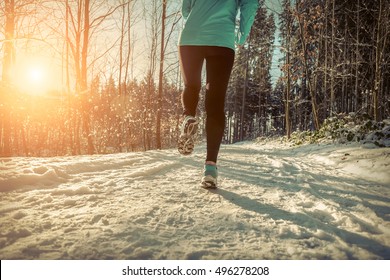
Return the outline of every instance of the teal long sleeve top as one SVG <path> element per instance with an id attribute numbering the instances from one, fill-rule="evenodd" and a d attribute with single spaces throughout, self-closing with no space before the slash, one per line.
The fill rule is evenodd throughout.
<path id="1" fill-rule="evenodd" d="M 190 45 L 213 46 L 227 47 L 235 50 L 235 44 L 242 45 L 248 36 L 254 20 L 258 6 L 258 0 L 183 0 L 182 5 L 182 15 L 185 21 L 183 29 L 180 36 L 179 43 L 180 46 Z M 239 10 L 239 25 L 236 31 L 236 18 Z"/>

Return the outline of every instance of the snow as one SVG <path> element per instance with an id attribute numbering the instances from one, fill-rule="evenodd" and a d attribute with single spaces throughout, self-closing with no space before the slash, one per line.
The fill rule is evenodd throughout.
<path id="1" fill-rule="evenodd" d="M 222 146 L 219 161 L 219 189 L 210 191 L 199 187 L 204 158 L 205 144 L 197 146 L 193 155 L 186 157 L 180 156 L 174 149 L 169 150 L 103 155 L 43 158 L 0 158 L 0 259 L 7 259 L 378 259 L 390 259 L 390 148 L 375 148 L 369 145 L 353 144 L 318 144 L 291 147 L 274 139 L 273 141 L 249 142 Z"/>

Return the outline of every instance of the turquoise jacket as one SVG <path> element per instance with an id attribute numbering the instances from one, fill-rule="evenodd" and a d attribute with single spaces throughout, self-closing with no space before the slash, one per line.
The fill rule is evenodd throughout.
<path id="1" fill-rule="evenodd" d="M 215 46 L 227 47 L 235 50 L 235 44 L 242 45 L 245 41 L 249 33 L 255 17 L 258 6 L 258 0 L 183 0 L 182 5 L 182 15 L 185 21 L 184 27 L 179 40 L 179 46 L 190 45 Z M 239 26 L 236 31 L 236 18 L 239 10 Z"/>

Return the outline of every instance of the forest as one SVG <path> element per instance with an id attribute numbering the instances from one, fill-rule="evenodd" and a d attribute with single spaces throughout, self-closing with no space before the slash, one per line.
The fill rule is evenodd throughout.
<path id="1" fill-rule="evenodd" d="M 6 0 L 0 2 L 0 74 L 0 156 L 54 156 L 137 151 L 172 148 L 176 146 L 182 114 L 180 96 L 183 87 L 177 54 L 177 42 L 182 24 L 180 0 Z M 289 139 L 295 131 L 319 131 L 329 118 L 349 116 L 353 119 L 365 119 L 378 123 L 390 117 L 390 2 L 385 0 L 259 0 L 260 5 L 249 37 L 245 45 L 236 49 L 235 63 L 228 88 L 226 103 L 226 126 L 224 144 L 270 136 L 284 136 Z M 204 126 L 204 112 L 201 101 L 198 113 L 199 121 Z M 199 138 L 203 138 L 204 130 L 200 129 Z M 276 78 L 274 68 L 279 70 Z M 201 99 L 205 93 L 202 87 Z"/>

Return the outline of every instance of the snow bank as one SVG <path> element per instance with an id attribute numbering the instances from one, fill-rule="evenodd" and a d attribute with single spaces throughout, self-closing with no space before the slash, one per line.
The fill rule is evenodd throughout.
<path id="1" fill-rule="evenodd" d="M 182 157 L 174 150 L 124 154 L 43 158 L 18 158 L 0 159 L 0 259 L 390 259 L 390 182 L 389 177 L 390 149 L 355 144 L 343 145 L 320 144 L 291 147 L 276 141 L 258 143 L 246 142 L 222 147 L 219 163 L 219 189 L 211 191 L 200 188 L 199 184 L 204 158 L 204 145 L 198 146 L 192 156 Z"/>

